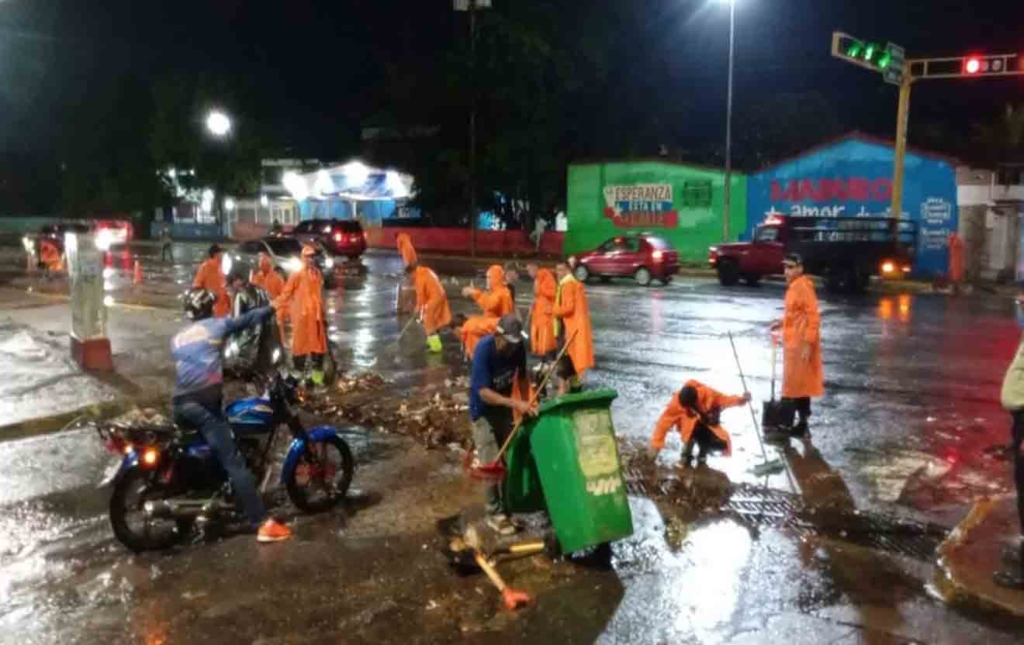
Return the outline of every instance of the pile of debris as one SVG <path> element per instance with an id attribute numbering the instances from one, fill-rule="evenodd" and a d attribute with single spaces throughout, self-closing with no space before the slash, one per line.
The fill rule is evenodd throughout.
<path id="1" fill-rule="evenodd" d="M 162 426 L 171 424 L 170 419 L 163 413 L 153 408 L 141 408 L 135 407 L 110 420 L 109 423 L 113 425 L 130 426 Z"/>
<path id="2" fill-rule="evenodd" d="M 312 414 L 341 423 L 361 426 L 383 434 L 397 434 L 412 437 L 430 449 L 447 447 L 467 449 L 471 442 L 468 415 L 468 379 L 462 376 L 444 380 L 444 387 L 429 394 L 408 395 L 408 391 L 394 392 L 391 383 L 378 374 L 370 372 L 340 377 L 330 395 L 307 408 Z"/>

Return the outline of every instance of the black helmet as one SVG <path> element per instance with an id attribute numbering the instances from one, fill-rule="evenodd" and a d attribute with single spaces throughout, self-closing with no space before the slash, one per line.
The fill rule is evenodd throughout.
<path id="1" fill-rule="evenodd" d="M 200 321 L 211 317 L 213 313 L 213 308 L 216 298 L 213 293 L 208 290 L 200 288 L 194 288 L 187 291 L 183 296 L 184 304 L 184 310 L 187 318 L 194 321 Z"/>

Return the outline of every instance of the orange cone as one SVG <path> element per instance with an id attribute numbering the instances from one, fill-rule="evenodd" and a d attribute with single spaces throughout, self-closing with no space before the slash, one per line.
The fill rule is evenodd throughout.
<path id="1" fill-rule="evenodd" d="M 133 285 L 137 286 L 141 284 L 143 280 L 143 275 L 142 266 L 140 260 L 136 259 L 134 266 L 133 281 Z"/>

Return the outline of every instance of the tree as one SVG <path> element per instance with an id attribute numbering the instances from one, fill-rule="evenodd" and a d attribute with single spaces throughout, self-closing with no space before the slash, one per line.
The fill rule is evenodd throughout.
<path id="1" fill-rule="evenodd" d="M 973 140 L 976 146 L 974 154 L 978 161 L 985 165 L 996 166 L 1003 163 L 1014 162 L 1020 162 L 1024 156 L 1024 105 L 1018 106 L 1007 104 L 999 117 L 987 123 L 975 124 Z"/>

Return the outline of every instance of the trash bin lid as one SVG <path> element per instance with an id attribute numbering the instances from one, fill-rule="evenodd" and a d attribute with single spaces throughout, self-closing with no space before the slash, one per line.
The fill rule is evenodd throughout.
<path id="1" fill-rule="evenodd" d="M 565 406 L 574 407 L 581 404 L 585 404 L 603 402 L 610 406 L 611 401 L 618 397 L 617 391 L 611 388 L 602 388 L 573 394 L 568 394 L 543 402 L 539 408 L 539 413 L 544 414 Z"/>

